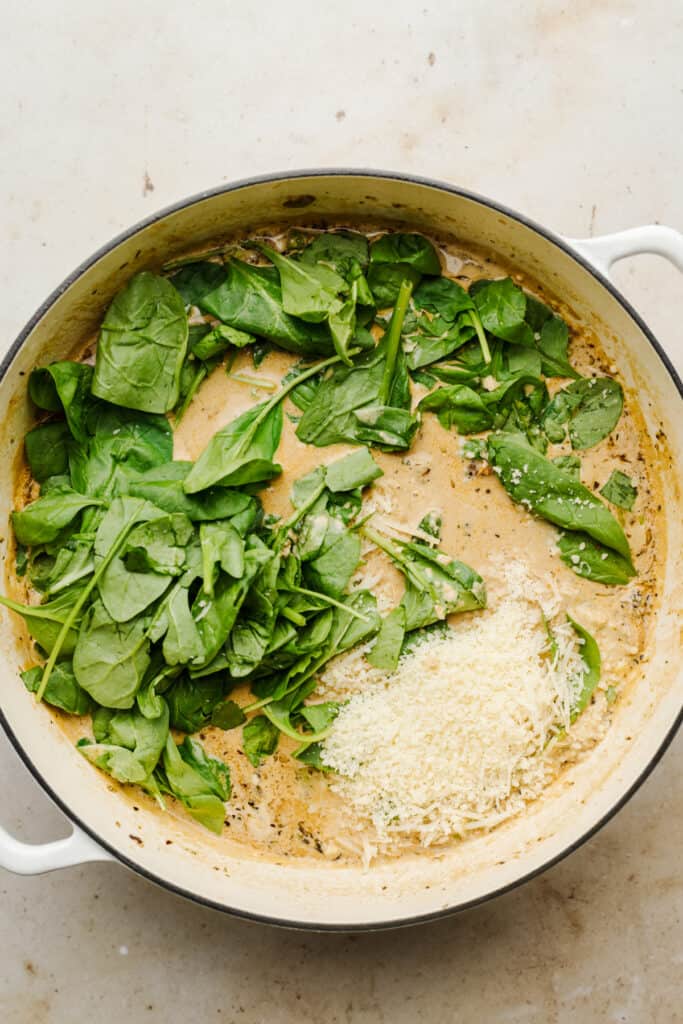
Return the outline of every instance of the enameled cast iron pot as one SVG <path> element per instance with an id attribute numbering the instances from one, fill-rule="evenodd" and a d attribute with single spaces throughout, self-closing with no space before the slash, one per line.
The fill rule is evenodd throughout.
<path id="1" fill-rule="evenodd" d="M 669 359 L 638 315 L 608 280 L 609 267 L 616 259 L 642 252 L 661 253 L 683 270 L 683 235 L 654 225 L 583 241 L 567 241 L 489 200 L 437 182 L 384 172 L 322 170 L 252 179 L 204 193 L 158 213 L 112 241 L 70 275 L 44 303 L 10 349 L 0 369 L 0 401 L 3 412 L 0 439 L 0 522 L 7 524 L 12 498 L 12 475 L 30 419 L 24 376 L 36 365 L 67 357 L 75 344 L 91 335 L 114 294 L 140 269 L 156 270 L 174 255 L 265 224 L 363 220 L 388 224 L 406 222 L 416 230 L 453 235 L 461 244 L 483 246 L 533 276 L 566 301 L 598 334 L 629 385 L 637 390 L 651 433 L 664 426 L 677 466 L 665 480 L 668 554 L 657 633 L 640 681 L 618 705 L 607 740 L 567 774 L 560 795 L 537 801 L 524 815 L 493 832 L 452 847 L 445 856 L 428 855 L 364 870 L 315 862 L 267 863 L 167 814 L 134 813 L 131 799 L 115 789 L 66 740 L 44 706 L 38 706 L 16 677 L 25 655 L 5 612 L 0 647 L 3 680 L 0 719 L 14 747 L 43 788 L 74 824 L 70 838 L 40 846 L 18 842 L 0 828 L 0 865 L 26 875 L 93 860 L 118 861 L 157 883 L 206 905 L 254 919 L 303 928 L 348 930 L 387 927 L 422 921 L 468 907 L 523 882 L 579 846 L 624 804 L 663 754 L 682 718 L 683 694 L 676 615 L 683 549 L 680 482 L 683 477 L 683 427 L 681 384 Z"/>

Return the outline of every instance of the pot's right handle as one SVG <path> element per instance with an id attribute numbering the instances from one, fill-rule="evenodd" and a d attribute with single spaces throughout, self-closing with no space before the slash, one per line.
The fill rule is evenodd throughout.
<path id="1" fill-rule="evenodd" d="M 113 857 L 78 828 L 74 826 L 72 833 L 66 838 L 43 844 L 32 844 L 19 841 L 0 826 L 0 866 L 17 874 L 28 875 L 39 874 L 66 867 L 96 861 L 114 861 Z"/>
<path id="2" fill-rule="evenodd" d="M 591 264 L 607 278 L 614 262 L 629 256 L 641 254 L 654 254 L 664 256 L 683 272 L 683 234 L 671 228 L 654 224 L 587 239 L 566 239 L 567 243 L 580 253 Z"/>

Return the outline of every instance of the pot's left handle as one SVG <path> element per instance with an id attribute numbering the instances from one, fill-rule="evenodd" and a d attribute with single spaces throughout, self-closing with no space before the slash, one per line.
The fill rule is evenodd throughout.
<path id="1" fill-rule="evenodd" d="M 653 254 L 663 256 L 683 271 L 683 234 L 672 228 L 654 224 L 629 229 L 606 235 L 582 239 L 565 239 L 569 244 L 607 278 L 613 263 L 624 258 L 640 254 Z"/>
<path id="2" fill-rule="evenodd" d="M 17 874 L 26 875 L 40 874 L 62 868 L 95 861 L 114 861 L 113 857 L 75 826 L 69 837 L 44 844 L 33 844 L 19 841 L 0 826 L 0 866 Z"/>

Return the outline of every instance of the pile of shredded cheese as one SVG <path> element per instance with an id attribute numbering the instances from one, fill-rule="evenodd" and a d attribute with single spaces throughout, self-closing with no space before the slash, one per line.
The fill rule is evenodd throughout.
<path id="1" fill-rule="evenodd" d="M 337 664 L 327 684 L 341 695 L 345 672 L 352 697 L 342 708 L 323 747 L 323 761 L 338 773 L 329 776 L 330 784 L 358 820 L 373 824 L 380 839 L 415 839 L 425 846 L 477 829 L 490 828 L 514 814 L 540 793 L 554 772 L 547 750 L 548 741 L 569 726 L 571 707 L 582 686 L 585 667 L 580 655 L 580 643 L 569 623 L 552 627 L 558 648 L 552 655 L 541 609 L 519 569 L 508 574 L 508 591 L 488 610 L 455 622 L 447 636 L 429 638 L 401 661 L 392 675 L 362 668 L 360 651 Z"/>

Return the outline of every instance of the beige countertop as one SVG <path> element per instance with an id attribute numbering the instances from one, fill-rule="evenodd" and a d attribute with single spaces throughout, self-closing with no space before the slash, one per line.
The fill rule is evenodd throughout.
<path id="1" fill-rule="evenodd" d="M 277 169 L 335 165 L 383 167 L 441 178 L 501 200 L 561 233 L 579 237 L 655 221 L 683 229 L 683 63 L 683 8 L 674 0 L 598 0 L 467 3 L 349 0 L 343 7 L 304 0 L 246 5 L 222 0 L 50 4 L 31 0 L 7 7 L 3 19 L 0 189 L 3 235 L 0 346 L 5 348 L 42 299 L 74 266 L 115 233 L 167 203 L 234 178 Z M 401 932 L 347 937 L 284 932 L 229 919 L 173 897 L 115 865 L 93 865 L 30 879 L 0 873 L 0 1016 L 6 1024 L 69 1024 L 76 1019 L 143 1021 L 212 1020 L 244 1024 L 458 1022 L 667 1024 L 683 1020 L 683 869 L 683 739 L 679 736 L 653 775 L 619 815 L 574 855 L 521 889 L 460 917 Z M 615 279 L 669 349 L 683 356 L 680 326 L 683 282 L 673 268 L 652 256 L 620 264 Z M 20 837 L 33 841 L 65 835 L 69 829 L 0 736 L 0 822 Z"/>

